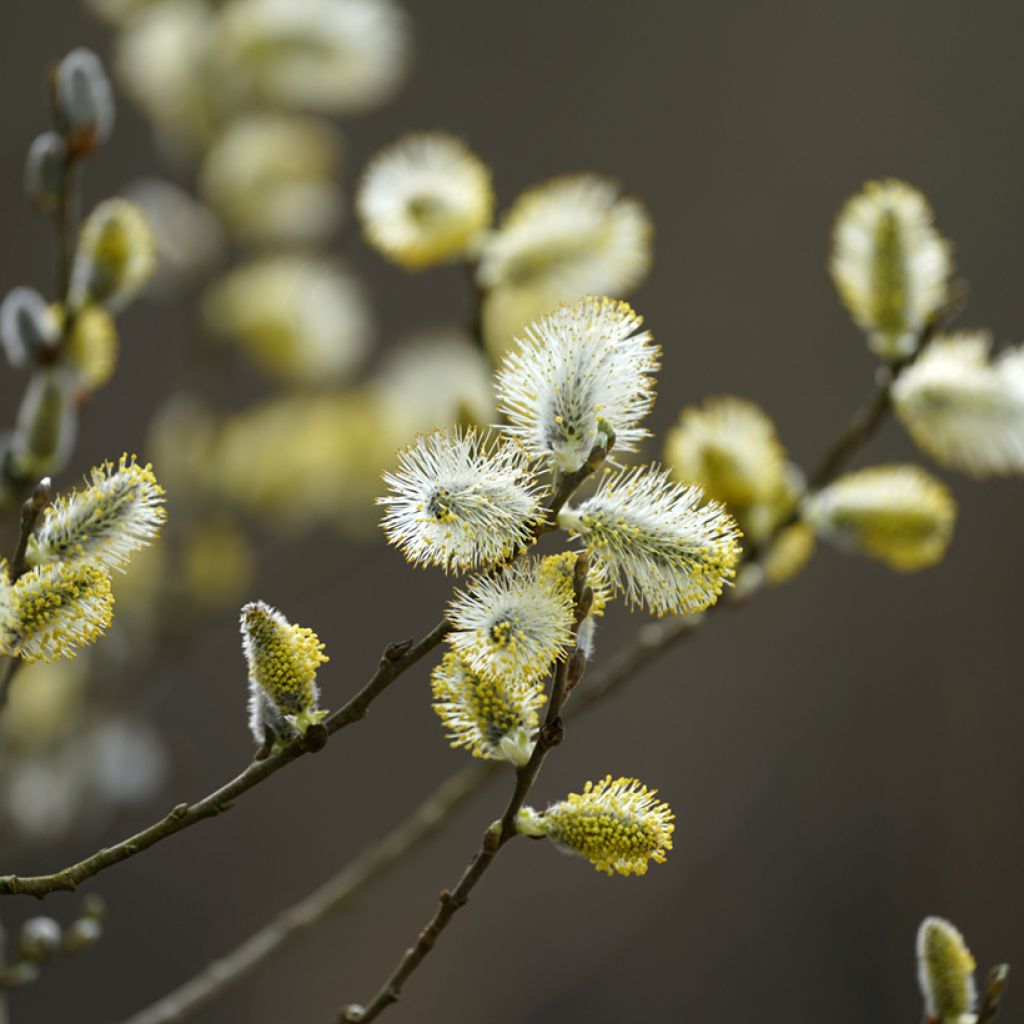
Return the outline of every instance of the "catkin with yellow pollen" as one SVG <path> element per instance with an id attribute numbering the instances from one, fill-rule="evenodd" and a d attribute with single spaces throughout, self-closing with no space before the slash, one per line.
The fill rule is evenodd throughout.
<path id="1" fill-rule="evenodd" d="M 622 594 L 628 605 L 646 605 L 653 614 L 695 614 L 714 604 L 735 573 L 741 533 L 734 519 L 716 502 L 703 503 L 703 493 L 699 487 L 684 487 L 670 480 L 665 471 L 652 465 L 606 474 L 596 493 L 578 506 L 564 508 L 558 516 L 559 525 L 582 540 L 594 565 L 604 567 L 614 592 Z"/>
<path id="2" fill-rule="evenodd" d="M 112 619 L 113 598 L 108 574 L 99 567 L 91 563 L 58 564 L 35 567 L 11 584 L 6 564 L 0 565 L 0 654 L 21 658 L 24 662 L 45 661 L 74 657 L 79 647 L 91 644 L 105 631 Z"/>
<path id="3" fill-rule="evenodd" d="M 311 629 L 290 623 L 280 612 L 260 600 L 243 606 L 241 617 L 243 649 L 248 665 L 250 690 L 250 727 L 258 743 L 265 743 L 267 730 L 282 740 L 301 733 L 324 717 L 325 713 L 318 709 L 319 691 L 315 678 L 319 666 L 328 660 L 322 643 Z"/>
<path id="4" fill-rule="evenodd" d="M 105 462 L 91 471 L 86 488 L 59 497 L 45 511 L 43 521 L 31 542 L 28 554 L 30 564 L 89 561 L 110 569 L 123 570 L 135 552 L 152 541 L 165 521 L 164 491 L 157 481 L 150 465 L 139 465 L 135 458 L 123 454 L 117 463 Z"/>
<path id="5" fill-rule="evenodd" d="M 491 680 L 513 679 L 528 685 L 541 678 L 571 643 L 574 608 L 573 595 L 544 575 L 537 559 L 518 562 L 494 574 L 478 576 L 471 580 L 464 591 L 457 591 L 450 607 L 449 617 L 454 627 L 447 640 L 474 671 Z"/>
<path id="6" fill-rule="evenodd" d="M 431 677 L 434 709 L 448 731 L 447 735 L 452 747 L 465 747 L 475 757 L 491 760 L 507 760 L 518 766 L 525 764 L 532 753 L 539 720 L 538 712 L 547 700 L 541 685 L 524 684 L 513 678 L 485 679 L 469 667 L 458 654 L 449 651 L 434 670 Z"/>
<path id="7" fill-rule="evenodd" d="M 597 783 L 588 782 L 581 794 L 572 794 L 541 813 L 527 807 L 520 811 L 516 825 L 523 834 L 548 837 L 565 851 L 584 857 L 599 871 L 627 876 L 646 874 L 649 862 L 664 863 L 672 845 L 674 815 L 668 805 L 655 799 L 657 793 L 631 777 L 614 779 L 609 775 Z"/>

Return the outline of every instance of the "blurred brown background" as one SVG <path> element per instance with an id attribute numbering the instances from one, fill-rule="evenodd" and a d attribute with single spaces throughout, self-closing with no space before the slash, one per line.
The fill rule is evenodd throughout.
<path id="1" fill-rule="evenodd" d="M 941 567 L 907 578 L 825 549 L 798 581 L 717 622 L 576 728 L 546 769 L 535 796 L 540 803 L 605 773 L 636 775 L 658 787 L 679 814 L 676 851 L 644 879 L 609 879 L 538 844 L 510 847 L 387 1019 L 450 1024 L 654 1020 L 864 1023 L 920 1019 L 912 946 L 920 917 L 940 912 L 963 928 L 982 967 L 1004 958 L 1024 969 L 1024 825 L 1019 800 L 1024 771 L 1024 696 L 1019 683 L 1022 483 L 953 481 L 962 512 L 953 549 Z M 795 459 L 812 464 L 867 390 L 874 365 L 824 273 L 829 233 L 837 206 L 869 176 L 900 175 L 927 192 L 972 289 L 965 324 L 991 327 L 1000 341 L 1020 340 L 1024 157 L 1020 55 L 1024 7 L 1010 2 L 623 4 L 561 0 L 508 4 L 436 0 L 414 6 L 415 69 L 396 103 L 349 124 L 349 181 L 376 147 L 408 128 L 443 127 L 462 134 L 494 168 L 502 206 L 523 187 L 564 170 L 606 171 L 649 205 L 657 227 L 655 271 L 633 300 L 666 350 L 655 429 L 663 432 L 683 404 L 726 391 L 755 398 L 774 416 Z M 99 947 L 11 998 L 14 1024 L 108 1024 L 149 1002 L 311 888 L 399 818 L 466 756 L 447 749 L 428 703 L 426 664 L 384 696 L 369 721 L 247 796 L 226 818 L 195 828 L 89 883 L 109 901 L 108 933 Z M 206 1022 L 329 1021 L 340 1002 L 367 999 L 432 909 L 438 889 L 454 882 L 505 795 L 492 786 L 443 835 L 361 899 L 353 911 L 305 940 L 196 1020 Z M 448 589 L 440 574 L 414 573 L 382 546 L 369 554 L 324 537 L 265 563 L 259 594 L 319 631 L 334 659 L 323 677 L 326 704 L 334 707 L 361 684 L 384 644 L 432 624 Z M 1 867 L 22 872 L 54 869 L 220 783 L 250 756 L 236 623 L 229 613 L 187 659 L 168 665 L 160 716 L 173 750 L 172 778 L 158 802 L 66 847 Z M 1 19 L 0 288 L 50 280 L 49 233 L 18 193 L 24 147 L 44 123 L 42 67 L 77 43 L 108 53 L 109 33 L 70 0 L 6 0 Z M 120 373 L 88 419 L 69 480 L 100 458 L 140 445 L 148 413 L 181 373 L 185 316 L 142 302 L 127 314 Z M 460 317 L 469 300 L 457 269 L 407 276 L 353 243 L 350 257 L 369 280 L 384 336 Z M 114 141 L 88 174 L 93 199 L 158 166 L 145 125 L 123 101 Z M 914 457 L 902 432 L 890 425 L 862 461 Z M 640 623 L 620 615 L 600 637 L 607 654 Z M 9 926 L 41 908 L 18 899 L 0 907 Z M 0 379 L 5 424 L 21 383 Z M 78 897 L 54 896 L 46 911 L 70 917 Z M 1010 1019 L 1024 1008 L 1024 983 L 1010 997 Z"/>

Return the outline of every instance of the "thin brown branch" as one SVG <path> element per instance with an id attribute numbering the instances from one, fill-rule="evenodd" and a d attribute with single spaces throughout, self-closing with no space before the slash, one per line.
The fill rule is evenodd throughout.
<path id="1" fill-rule="evenodd" d="M 65 160 L 63 184 L 54 216 L 54 224 L 56 236 L 56 280 L 55 284 L 57 299 L 65 306 L 65 339 L 69 336 L 71 324 L 70 319 L 72 315 L 68 301 L 70 290 L 73 260 L 77 239 L 77 195 L 78 161 L 70 146 Z"/>
<path id="2" fill-rule="evenodd" d="M 891 388 L 903 370 L 907 368 L 940 331 L 944 330 L 960 313 L 966 303 L 968 289 L 965 282 L 958 280 L 951 285 L 948 300 L 921 331 L 913 353 L 901 360 L 879 366 L 876 372 L 874 386 L 863 406 L 854 414 L 847 427 L 823 457 L 816 470 L 808 476 L 810 490 L 819 489 L 832 481 L 847 465 L 851 459 L 876 433 L 891 409 Z"/>
<path id="3" fill-rule="evenodd" d="M 10 576 L 12 583 L 24 575 L 28 567 L 26 561 L 28 546 L 41 513 L 51 500 L 51 482 L 49 477 L 45 477 L 36 484 L 32 493 L 22 506 L 19 525 L 19 539 L 11 562 Z"/>
<path id="4" fill-rule="evenodd" d="M 2 672 L 0 672 L 0 713 L 6 706 L 12 681 L 16 673 L 22 664 L 21 659 L 15 656 L 9 656 L 4 661 Z"/>
<path id="5" fill-rule="evenodd" d="M 479 851 L 452 892 L 442 891 L 438 910 L 380 990 L 365 1008 L 354 1005 L 342 1008 L 336 1024 L 372 1021 L 399 999 L 404 983 L 428 955 L 442 932 L 486 872 L 500 848 L 514 833 L 515 818 L 529 791 L 547 751 L 543 742 L 545 730 L 551 727 L 552 717 L 560 724 L 556 694 L 564 698 L 565 672 L 568 660 L 559 665 L 546 724 L 530 762 L 517 772 L 515 791 L 504 815 L 485 835 Z M 827 452 L 809 479 L 812 489 L 831 481 L 857 452 L 875 435 L 891 408 L 891 384 L 909 361 L 881 368 L 868 401 L 855 415 L 837 441 Z M 665 633 L 652 634 L 646 645 L 640 642 L 623 657 L 619 679 L 626 678 L 639 665 L 673 639 L 686 634 L 693 625 L 690 620 L 678 620 L 664 627 Z M 568 489 L 557 505 L 552 520 L 581 482 L 595 470 L 608 452 L 596 447 L 578 479 L 556 480 L 556 496 Z M 777 535 L 799 517 L 797 508 L 775 527 L 766 547 L 748 552 L 748 560 L 757 561 Z M 939 323 L 937 318 L 922 334 L 918 350 L 929 342 Z M 531 778 L 529 773 L 539 753 L 541 757 Z M 737 602 L 723 601 L 715 607 L 727 607 Z M 557 742 L 562 738 L 559 728 Z"/>
<path id="6" fill-rule="evenodd" d="M 214 962 L 188 982 L 125 1024 L 152 1024 L 182 1020 L 210 1002 L 296 936 L 346 905 L 358 891 L 440 828 L 446 817 L 493 773 L 495 765 L 474 765 L 447 779 L 410 818 L 296 906 L 289 909 L 223 959 Z M 367 1009 L 349 1007 L 342 1011 L 340 1021 L 370 1021 L 398 998 L 405 980 L 425 957 L 448 922 L 465 902 L 503 844 L 514 835 L 514 820 L 539 770 L 539 762 L 527 777 L 539 750 L 541 762 L 550 746 L 539 742 L 533 758 L 517 775 L 516 786 L 502 819 L 487 831 L 479 851 L 453 892 L 442 893 L 439 910 Z M 632 678 L 648 662 L 691 633 L 703 616 L 651 624 L 640 632 L 632 645 L 622 649 L 581 695 L 574 708 L 577 714 L 594 706 Z M 887 380 L 880 381 L 869 403 L 857 415 L 811 477 L 818 485 L 830 479 L 872 436 L 890 409 L 889 390 L 893 377 L 892 370 Z M 553 528 L 557 512 L 607 455 L 607 449 L 595 449 L 577 478 L 559 479 L 550 507 L 550 521 L 540 532 Z M 364 716 L 369 705 L 388 683 L 378 687 L 375 676 L 339 716 L 351 707 L 352 722 Z M 554 699 L 549 706 L 548 738 L 557 716 Z M 563 695 L 568 661 L 558 667 Z M 449 627 L 443 621 L 437 628 L 439 642 Z M 1002 989 L 998 989 L 988 1019 L 994 1015 Z M 0 879 L 0 892 L 28 890 L 3 888 L 8 879 Z M 19 880 L 24 884 L 58 876 Z"/>
<path id="7" fill-rule="evenodd" d="M 349 1005 L 340 1009 L 336 1024 L 359 1021 L 368 1024 L 399 999 L 405 983 L 427 957 L 457 912 L 468 902 L 469 896 L 488 870 L 502 847 L 517 835 L 516 820 L 549 752 L 562 741 L 563 733 L 561 711 L 574 685 L 579 681 L 586 663 L 581 651 L 576 649 L 560 658 L 556 666 L 546 715 L 529 761 L 516 771 L 513 791 L 499 820 L 493 823 L 484 834 L 480 847 L 454 889 L 441 891 L 437 910 L 377 993 L 366 1006 Z M 586 555 L 579 556 L 574 584 L 576 609 L 580 609 L 586 578 Z M 578 616 L 574 628 L 574 639 L 579 625 Z"/>
<path id="8" fill-rule="evenodd" d="M 359 693 L 326 720 L 321 730 L 310 729 L 308 735 L 294 739 L 264 759 L 255 761 L 235 778 L 195 803 L 180 803 L 160 820 L 115 845 L 100 850 L 83 860 L 52 874 L 28 877 L 13 875 L 0 876 L 0 895 L 23 894 L 42 897 L 56 891 L 74 891 L 81 882 L 145 850 L 184 829 L 229 810 L 236 799 L 303 755 L 321 747 L 326 737 L 366 717 L 370 704 L 396 679 L 440 643 L 451 627 L 443 619 L 428 635 L 398 654 L 393 646 L 386 651 L 377 669 Z"/>
<path id="9" fill-rule="evenodd" d="M 385 651 L 377 670 L 360 692 L 326 720 L 322 727 L 312 727 L 305 736 L 296 738 L 275 752 L 258 758 L 238 776 L 196 803 L 176 805 L 167 815 L 140 832 L 77 863 L 52 874 L 24 877 L 13 875 L 0 876 L 0 895 L 26 894 L 41 897 L 58 890 L 73 891 L 81 882 L 135 855 L 184 829 L 228 810 L 237 798 L 304 754 L 320 749 L 331 734 L 366 717 L 371 704 L 398 676 L 441 642 L 451 628 L 447 620 L 443 619 L 417 644 L 394 644 Z M 554 520 L 559 510 L 584 480 L 604 460 L 611 442 L 607 446 L 595 448 L 583 467 L 575 473 L 559 479 L 548 507 L 548 521 L 538 527 L 538 534 L 554 528 Z"/>
<path id="10" fill-rule="evenodd" d="M 829 483 L 844 469 L 852 458 L 874 435 L 884 421 L 891 407 L 891 386 L 902 368 L 883 365 L 876 370 L 875 384 L 865 402 L 854 415 L 846 429 L 823 457 L 817 468 L 808 478 L 808 485 L 811 490 L 817 490 Z"/>
<path id="11" fill-rule="evenodd" d="M 178 1024 L 208 1006 L 306 932 L 347 908 L 364 887 L 381 877 L 443 828 L 465 802 L 499 772 L 500 762 L 476 762 L 449 776 L 429 795 L 412 815 L 293 907 L 287 909 L 225 956 L 216 960 L 180 986 L 123 1024 Z M 622 647 L 574 693 L 572 702 L 563 709 L 563 717 L 574 720 L 638 678 L 642 670 L 674 645 L 693 635 L 704 617 L 667 620 L 643 626 L 631 643 Z"/>
<path id="12" fill-rule="evenodd" d="M 10 567 L 10 582 L 16 582 L 27 570 L 26 558 L 29 544 L 40 515 L 51 499 L 51 479 L 47 477 L 38 482 L 30 496 L 22 505 L 19 526 L 19 537 Z M 6 658 L 0 677 L 0 713 L 5 708 L 13 678 L 23 662 L 17 655 L 11 655 Z"/>
<path id="13" fill-rule="evenodd" d="M 411 850 L 439 832 L 454 812 L 464 804 L 492 774 L 492 763 L 474 762 L 446 780 L 404 821 L 380 840 L 366 849 L 338 873 L 299 902 L 284 911 L 226 956 L 210 963 L 191 979 L 149 1007 L 127 1019 L 123 1024 L 177 1024 L 209 1004 L 291 942 L 326 919 L 346 908 L 367 885 L 383 875 Z"/>

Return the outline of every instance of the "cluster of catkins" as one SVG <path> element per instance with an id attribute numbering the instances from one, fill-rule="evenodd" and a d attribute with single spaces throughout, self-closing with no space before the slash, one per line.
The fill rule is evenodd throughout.
<path id="1" fill-rule="evenodd" d="M 434 705 L 453 746 L 522 768 L 533 757 L 549 676 L 562 659 L 593 656 L 594 619 L 615 596 L 657 615 L 696 615 L 715 603 L 740 570 L 745 586 L 782 581 L 803 567 L 818 535 L 909 572 L 941 560 L 952 534 L 956 507 L 946 486 L 919 466 L 905 465 L 864 468 L 812 490 L 786 455 L 770 419 L 753 403 L 727 396 L 684 411 L 666 443 L 666 465 L 617 465 L 647 434 L 642 422 L 652 406 L 661 353 L 634 310 L 618 299 L 588 297 L 560 305 L 529 323 L 503 351 L 494 381 L 501 422 L 492 429 L 452 428 L 421 435 L 399 454 L 397 468 L 385 474 L 383 530 L 412 564 L 472 575 L 449 605 L 449 650 L 432 674 Z M 939 335 L 936 327 L 949 302 L 950 247 L 934 228 L 926 200 L 908 185 L 871 182 L 842 212 L 835 228 L 832 274 L 844 300 L 891 374 L 890 401 L 916 441 L 941 463 L 980 474 L 1024 469 L 1024 383 L 1018 351 L 990 363 L 983 335 Z M 382 153 L 368 170 L 358 201 L 367 237 L 385 256 L 413 269 L 456 258 L 474 260 L 479 280 L 501 262 L 508 289 L 558 262 L 572 223 L 559 239 L 558 195 L 580 186 L 566 181 L 528 198 L 520 212 L 490 234 L 491 192 L 486 169 L 461 143 L 446 136 L 415 135 Z M 525 807 L 517 820 L 522 832 L 549 837 L 608 872 L 641 873 L 671 847 L 671 811 L 635 780 L 607 778 L 541 813 Z M 315 656 L 295 638 L 293 668 L 279 685 L 257 663 L 250 605 L 242 618 L 254 686 L 253 725 L 257 740 L 288 739 L 315 709 Z M 603 267 L 622 268 L 639 243 L 617 220 L 608 218 Z M 583 549 L 540 558 L 528 551 L 541 535 L 559 528 Z M 591 495 L 576 501 L 575 490 L 596 472 L 600 477 Z M 747 533 L 758 557 L 742 564 L 739 539 Z M 573 585 L 582 564 L 586 573 L 586 600 Z"/>
<path id="2" fill-rule="evenodd" d="M 576 302 L 584 293 L 624 296 L 643 278 L 650 264 L 650 221 L 640 203 L 620 195 L 614 184 L 588 174 L 557 179 L 522 195 L 495 227 L 489 169 L 461 141 L 439 133 L 418 133 L 399 140 L 379 154 L 368 167 L 356 202 L 367 240 L 392 262 L 415 269 L 457 259 L 469 262 L 482 297 L 481 330 L 490 354 L 498 360 L 564 302 Z M 841 297 L 892 377 L 887 399 L 917 445 L 940 465 L 979 476 L 1024 472 L 1024 357 L 1017 347 L 991 357 L 992 338 L 984 331 L 942 332 L 942 323 L 952 304 L 952 246 L 935 228 L 929 203 L 915 188 L 895 180 L 869 182 L 841 211 L 834 229 L 831 272 Z M 913 464 L 868 467 L 809 494 L 801 470 L 789 461 L 769 416 L 747 399 L 727 395 L 684 410 L 666 442 L 664 462 L 675 481 L 701 486 L 707 495 L 726 504 L 759 556 L 756 575 L 779 583 L 805 564 L 817 535 L 880 559 L 897 570 L 914 571 L 941 560 L 951 537 L 957 508 L 945 484 Z M 514 405 L 505 412 L 516 423 Z"/>
<path id="3" fill-rule="evenodd" d="M 59 497 L 49 505 L 49 480 L 43 481 L 28 504 L 46 505 L 26 540 L 24 553 L 11 565 L 0 559 L 0 654 L 27 663 L 74 656 L 80 647 L 93 643 L 111 623 L 113 611 L 110 571 L 124 571 L 135 552 L 152 542 L 165 520 L 164 494 L 149 465 L 139 465 L 134 458 L 122 455 L 116 464 L 108 462 L 93 468 L 84 488 Z"/>
<path id="4" fill-rule="evenodd" d="M 56 294 L 49 302 L 34 287 L 18 286 L 9 291 L 0 306 L 0 341 L 10 367 L 31 372 L 14 430 L 0 440 L 0 506 L 16 500 L 28 484 L 64 468 L 75 442 L 79 406 L 110 379 L 117 363 L 118 337 L 112 314 L 124 308 L 151 276 L 155 261 L 153 239 L 145 218 L 133 203 L 119 197 L 98 203 L 79 228 L 73 221 L 74 180 L 87 162 L 109 138 L 115 121 L 112 89 L 98 57 L 87 49 L 76 49 L 62 59 L 55 70 L 52 93 L 54 128 L 35 137 L 27 152 L 24 176 L 25 190 L 34 207 L 54 220 L 62 246 Z"/>
<path id="5" fill-rule="evenodd" d="M 634 311 L 622 301 L 590 297 L 536 321 L 504 360 L 495 382 L 506 423 L 492 431 L 452 427 L 421 436 L 399 454 L 397 469 L 384 477 L 389 493 L 380 499 L 385 533 L 413 564 L 475 574 L 456 592 L 449 609 L 449 650 L 433 673 L 434 704 L 452 742 L 479 757 L 526 765 L 534 751 L 547 677 L 561 660 L 593 655 L 594 621 L 616 595 L 657 615 L 699 613 L 717 601 L 739 561 L 739 528 L 726 510 L 696 487 L 674 482 L 660 466 L 607 468 L 590 497 L 574 501 L 575 486 L 613 457 L 634 451 L 646 432 L 643 422 L 652 405 L 660 351 Z M 609 777 L 543 812 L 525 808 L 518 819 L 521 831 L 549 837 L 608 872 L 644 873 L 649 860 L 661 861 L 671 846 L 672 812 L 635 779 Z M 254 629 L 269 613 L 249 605 L 242 616 L 251 676 L 291 725 L 311 709 L 294 706 L 295 693 L 315 694 L 314 688 L 298 686 L 299 669 L 314 670 L 299 638 L 287 636 L 285 623 L 278 624 L 278 645 L 267 645 Z M 541 558 L 528 552 L 541 535 L 559 528 L 579 543 L 586 557 L 574 550 Z M 271 715 L 259 724 L 284 738 Z M 277 648 L 291 646 L 291 661 Z"/>

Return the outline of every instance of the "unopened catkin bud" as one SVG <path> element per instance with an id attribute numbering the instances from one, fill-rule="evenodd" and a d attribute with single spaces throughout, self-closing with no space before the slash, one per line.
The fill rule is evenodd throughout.
<path id="1" fill-rule="evenodd" d="M 66 364 L 75 371 L 77 382 L 81 389 L 87 392 L 94 392 L 108 382 L 116 369 L 119 352 L 119 337 L 114 319 L 107 310 L 99 306 L 89 306 L 79 311 L 73 320 L 70 332 L 65 341 Z M 63 320 L 63 311 L 59 306 L 54 308 L 57 318 Z"/>
<path id="2" fill-rule="evenodd" d="M 84 917 L 70 924 L 64 935 L 64 947 L 67 952 L 76 953 L 87 949 L 96 943 L 102 936 L 103 929 L 101 922 L 94 917 Z"/>
<path id="3" fill-rule="evenodd" d="M 30 381 L 19 409 L 12 449 L 14 468 L 18 476 L 26 479 L 54 473 L 63 467 L 73 446 L 77 430 L 77 414 L 73 399 L 70 376 L 65 370 L 55 367 L 37 372 Z"/>
<path id="4" fill-rule="evenodd" d="M 916 946 L 919 981 L 925 1003 L 925 1012 L 929 1020 L 952 1024 L 973 1010 L 976 999 L 974 978 L 975 962 L 959 930 L 947 920 L 937 917 L 927 917 L 919 927 Z"/>
<path id="5" fill-rule="evenodd" d="M 801 517 L 816 533 L 849 550 L 858 551 L 880 560 L 898 571 L 908 572 L 920 570 L 941 561 L 951 541 L 957 513 L 956 503 L 945 484 L 916 465 L 889 465 L 861 469 L 847 474 L 807 498 L 801 506 Z"/>
<path id="6" fill-rule="evenodd" d="M 113 198 L 100 203 L 87 218 L 82 227 L 74 260 L 71 283 L 71 306 L 76 309 L 93 303 L 119 308 L 129 301 L 147 282 L 155 269 L 155 245 L 151 229 L 144 215 L 134 203 L 120 198 Z"/>
<path id="7" fill-rule="evenodd" d="M 7 358 L 12 367 L 19 368 L 25 365 L 27 361 L 37 359 L 48 351 L 54 351 L 60 342 L 61 332 L 59 320 L 39 293 L 30 287 L 16 287 L 7 294 L 0 306 L 0 338 Z"/>
<path id="8" fill-rule="evenodd" d="M 56 209 L 65 188 L 67 173 L 67 146 L 63 138 L 55 132 L 48 131 L 36 136 L 28 150 L 24 167 L 23 182 L 26 195 L 35 207 L 44 212 L 51 212 Z"/>
<path id="9" fill-rule="evenodd" d="M 55 101 L 58 118 L 65 130 L 71 153 L 78 155 L 88 155 L 109 139 L 114 123 L 115 111 L 112 87 L 101 62 L 95 53 L 85 48 L 75 48 L 61 61 L 57 70 L 55 84 Z"/>
<path id="10" fill-rule="evenodd" d="M 844 206 L 834 228 L 831 273 L 841 297 L 857 324 L 867 332 L 870 347 L 885 360 L 900 361 L 914 354 L 925 331 L 947 301 L 949 280 L 953 267 L 950 243 L 935 229 L 930 203 L 919 191 L 901 181 L 891 180 L 870 182 Z"/>
<path id="11" fill-rule="evenodd" d="M 18 953 L 23 960 L 40 961 L 53 955 L 60 950 L 62 941 L 62 929 L 55 919 L 39 915 L 25 921 L 20 930 L 18 941 Z"/>

